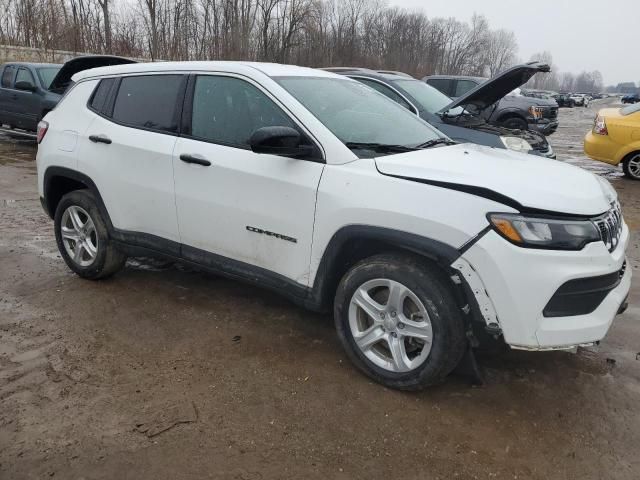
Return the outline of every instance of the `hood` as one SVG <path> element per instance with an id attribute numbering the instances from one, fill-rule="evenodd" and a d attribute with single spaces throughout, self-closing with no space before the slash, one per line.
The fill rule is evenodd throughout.
<path id="1" fill-rule="evenodd" d="M 444 108 L 439 112 L 445 112 L 456 107 L 472 105 L 476 106 L 478 110 L 482 110 L 496 103 L 517 88 L 525 84 L 534 75 L 539 72 L 550 72 L 550 66 L 544 63 L 538 62 L 531 62 L 529 63 L 515 66 L 494 77 L 479 85 Z"/>
<path id="2" fill-rule="evenodd" d="M 490 199 L 523 212 L 552 213 L 585 216 L 595 216 L 607 211 L 615 198 L 610 189 L 595 175 L 583 169 L 554 160 L 471 144 L 460 144 L 453 146 L 436 148 L 376 158 L 376 167 L 383 174 L 421 182 L 465 192 Z"/>
<path id="3" fill-rule="evenodd" d="M 54 93 L 63 94 L 71 82 L 71 78 L 74 74 L 84 70 L 105 66 L 134 63 L 138 63 L 136 61 L 122 57 L 102 55 L 92 55 L 74 58 L 64 63 L 62 67 L 52 81 L 48 89 Z"/>

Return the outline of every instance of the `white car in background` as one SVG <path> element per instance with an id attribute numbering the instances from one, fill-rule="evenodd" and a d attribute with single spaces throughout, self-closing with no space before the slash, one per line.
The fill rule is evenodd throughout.
<path id="1" fill-rule="evenodd" d="M 515 348 L 534 350 L 565 349 L 602 340 L 615 317 L 624 308 L 631 281 L 631 268 L 626 268 L 625 252 L 629 239 L 615 191 L 607 181 L 583 169 L 543 158 L 470 144 L 455 144 L 420 118 L 378 92 L 354 80 L 323 71 L 284 65 L 235 62 L 138 63 L 90 70 L 74 75 L 74 87 L 38 126 L 38 184 L 42 205 L 53 219 L 56 241 L 66 265 L 81 277 L 97 281 L 121 270 L 128 255 L 156 255 L 175 259 L 276 291 L 307 309 L 333 313 L 338 336 L 352 362 L 370 378 L 395 389 L 420 389 L 443 380 L 480 339 L 493 335 Z"/>
<path id="2" fill-rule="evenodd" d="M 588 107 L 590 102 L 590 97 L 584 94 L 574 94 L 569 97 L 573 100 L 575 105 L 578 106 Z"/>

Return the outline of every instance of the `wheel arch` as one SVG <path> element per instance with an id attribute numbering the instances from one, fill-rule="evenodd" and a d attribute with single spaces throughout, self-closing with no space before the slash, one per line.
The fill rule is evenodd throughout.
<path id="1" fill-rule="evenodd" d="M 99 191 L 94 181 L 88 176 L 75 170 L 64 167 L 51 166 L 47 168 L 44 174 L 42 204 L 50 218 L 54 218 L 57 206 L 64 195 L 76 190 L 87 189 L 94 195 L 99 210 L 102 216 L 105 220 L 109 231 L 112 232 L 112 224 L 109 216 Z"/>
<path id="2" fill-rule="evenodd" d="M 522 114 L 521 110 L 511 108 L 500 111 L 498 114 L 496 122 L 502 122 L 510 118 L 519 118 L 526 122 L 527 122 L 526 116 Z"/>
<path id="3" fill-rule="evenodd" d="M 327 246 L 317 269 L 311 295 L 311 302 L 314 309 L 325 311 L 331 309 L 337 286 L 346 272 L 359 261 L 379 253 L 402 252 L 413 254 L 429 262 L 455 287 L 451 277 L 453 273 L 450 266 L 462 254 L 458 249 L 440 241 L 407 232 L 387 228 L 365 225 L 350 225 L 342 228 L 333 235 Z"/>

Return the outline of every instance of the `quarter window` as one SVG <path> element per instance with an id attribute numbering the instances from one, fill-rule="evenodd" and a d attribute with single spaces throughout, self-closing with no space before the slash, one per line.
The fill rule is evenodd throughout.
<path id="1" fill-rule="evenodd" d="M 114 105 L 112 118 L 116 121 L 132 126 L 175 133 L 178 129 L 178 112 L 177 105 L 183 79 L 183 75 L 148 75 L 122 78 Z"/>
<path id="2" fill-rule="evenodd" d="M 112 87 L 115 82 L 115 79 L 111 78 L 101 80 L 94 92 L 91 99 L 90 103 L 90 107 L 97 112 L 104 113 L 104 109 L 110 92 Z"/>
<path id="3" fill-rule="evenodd" d="M 15 74 L 15 67 L 13 66 L 6 66 L 3 72 L 2 77 L 0 84 L 2 87 L 7 88 L 11 88 L 12 86 L 13 78 Z"/>
<path id="4" fill-rule="evenodd" d="M 237 78 L 218 76 L 197 76 L 195 81 L 191 122 L 191 133 L 193 137 L 217 143 L 248 148 L 251 135 L 256 129 L 268 126 L 285 126 L 293 128 L 297 128 L 290 118 L 270 99 L 258 89 L 246 81 Z"/>
<path id="5" fill-rule="evenodd" d="M 33 76 L 30 71 L 24 68 L 19 68 L 17 74 L 15 81 L 16 83 L 22 81 L 22 82 L 26 82 L 30 84 L 35 86 L 35 82 Z"/>

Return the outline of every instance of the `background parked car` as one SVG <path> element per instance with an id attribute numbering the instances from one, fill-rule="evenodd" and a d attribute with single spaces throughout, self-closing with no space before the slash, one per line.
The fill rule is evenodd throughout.
<path id="1" fill-rule="evenodd" d="M 483 114 L 489 123 L 517 129 L 530 129 L 548 135 L 554 134 L 558 127 L 558 104 L 553 100 L 525 97 L 515 92 L 509 95 L 502 95 L 496 100 L 497 105 L 485 105 Z M 424 77 L 423 81 L 439 90 L 449 97 L 459 98 L 478 89 L 489 80 L 485 78 L 440 75 Z M 550 72 L 550 66 L 539 62 L 531 62 L 525 65 L 534 71 L 533 75 L 538 72 Z M 512 74 L 516 78 L 518 74 L 517 66 Z M 517 84 L 519 86 L 527 82 L 530 77 Z M 505 79 L 505 74 L 513 69 L 510 69 L 499 76 Z"/>
<path id="2" fill-rule="evenodd" d="M 90 68 L 136 62 L 127 58 L 108 56 L 86 56 L 73 59 L 63 64 L 21 63 L 14 62 L 5 64 L 0 67 L 1 72 L 0 83 L 0 124 L 29 131 L 36 131 L 38 122 L 49 112 L 53 109 L 71 83 L 71 76 L 78 72 Z"/>
<path id="3" fill-rule="evenodd" d="M 640 102 L 640 95 L 638 94 L 628 94 L 630 95 L 626 95 L 621 98 L 621 102 L 624 104 L 634 104 L 638 102 Z"/>
<path id="4" fill-rule="evenodd" d="M 572 94 L 570 98 L 574 101 L 575 106 L 581 106 L 587 108 L 590 102 L 590 97 L 584 94 Z"/>
<path id="5" fill-rule="evenodd" d="M 625 175 L 631 179 L 640 180 L 640 103 L 620 108 L 606 108 L 599 111 L 594 123 L 594 127 L 586 136 L 584 142 L 585 153 L 592 159 L 615 165 L 622 163 Z"/>
<path id="6" fill-rule="evenodd" d="M 575 106 L 575 102 L 571 97 L 569 94 L 561 93 L 552 96 L 560 108 L 572 108 Z"/>
<path id="7" fill-rule="evenodd" d="M 393 100 L 422 118 L 454 140 L 459 142 L 479 144 L 497 148 L 505 148 L 555 159 L 555 154 L 543 134 L 527 130 L 516 130 L 488 124 L 481 115 L 472 113 L 459 106 L 449 107 L 455 102 L 438 90 L 421 81 L 401 72 L 376 71 L 360 68 L 337 67 L 324 69 L 350 77 L 367 85 Z M 496 90 L 489 86 L 488 90 L 494 95 Z M 465 103 L 463 98 L 454 103 Z"/>

